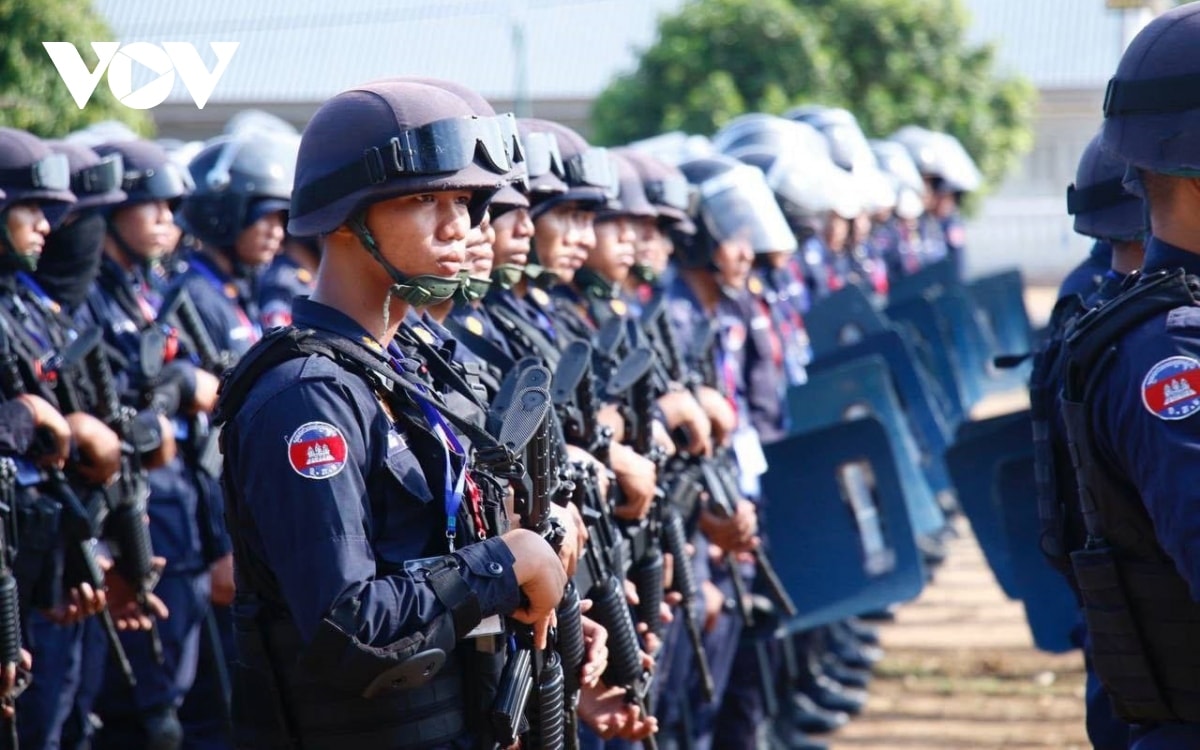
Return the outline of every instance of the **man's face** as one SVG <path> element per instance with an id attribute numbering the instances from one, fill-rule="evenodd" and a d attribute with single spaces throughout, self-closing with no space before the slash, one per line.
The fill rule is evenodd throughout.
<path id="1" fill-rule="evenodd" d="M 622 284 L 628 276 L 635 260 L 635 244 L 637 236 L 633 219 L 629 217 L 622 216 L 594 223 L 595 246 L 588 255 L 585 265 L 606 280 L 615 284 Z"/>
<path id="2" fill-rule="evenodd" d="M 583 265 L 596 242 L 594 227 L 595 212 L 581 208 L 577 203 L 563 203 L 542 214 L 535 222 L 535 241 L 539 260 L 542 266 L 556 273 L 563 283 L 571 283 L 576 270 Z"/>
<path id="3" fill-rule="evenodd" d="M 22 202 L 10 205 L 4 214 L 9 240 L 15 253 L 28 259 L 30 268 L 35 267 L 45 245 L 46 236 L 50 233 L 50 226 L 40 206 L 33 202 Z"/>
<path id="4" fill-rule="evenodd" d="M 720 243 L 715 250 L 713 256 L 713 263 L 718 268 L 717 275 L 719 284 L 724 287 L 737 290 L 745 289 L 751 273 L 754 256 L 752 247 L 748 239 L 734 238 Z"/>
<path id="5" fill-rule="evenodd" d="M 534 225 L 527 208 L 518 208 L 506 212 L 492 220 L 492 226 L 495 232 L 495 238 L 493 244 L 495 266 L 508 264 L 522 267 L 527 264 L 530 247 L 530 240 L 534 234 Z"/>
<path id="6" fill-rule="evenodd" d="M 123 207 L 115 211 L 112 216 L 112 226 L 123 242 L 136 257 L 144 261 L 156 260 L 174 248 L 178 242 L 180 232 L 173 221 L 173 214 L 167 201 L 156 200 L 143 202 Z"/>
<path id="7" fill-rule="evenodd" d="M 466 239 L 467 266 L 470 276 L 481 279 L 489 279 L 493 265 L 494 253 L 493 246 L 497 235 L 486 213 L 479 225 L 471 229 Z"/>
<path id="8" fill-rule="evenodd" d="M 470 229 L 469 204 L 473 194 L 469 191 L 441 191 L 430 193 L 401 196 L 373 204 L 367 209 L 366 223 L 383 257 L 400 272 L 410 277 L 429 275 L 448 278 L 457 276 L 466 263 L 466 238 Z"/>
<path id="9" fill-rule="evenodd" d="M 637 237 L 635 244 L 635 250 L 636 262 L 650 268 L 657 274 L 661 276 L 666 270 L 674 246 L 667 234 L 660 225 L 657 219 L 646 217 L 642 217 L 635 220 Z"/>
<path id="10" fill-rule="evenodd" d="M 251 266 L 260 266 L 268 264 L 281 249 L 284 236 L 284 213 L 280 211 L 262 216 L 240 232 L 235 242 L 235 255 L 241 263 Z"/>

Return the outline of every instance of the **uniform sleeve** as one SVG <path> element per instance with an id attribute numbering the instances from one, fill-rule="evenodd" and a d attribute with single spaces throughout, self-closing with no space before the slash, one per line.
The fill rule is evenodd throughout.
<path id="1" fill-rule="evenodd" d="M 1098 386 L 1092 406 L 1094 423 L 1099 424 L 1098 439 L 1100 451 L 1112 456 L 1124 475 L 1131 478 L 1154 525 L 1157 539 L 1189 586 L 1192 598 L 1200 602 L 1200 327 L 1181 335 L 1162 335 L 1162 319 L 1157 320 L 1158 332 L 1130 336 L 1119 351 L 1114 373 Z"/>
<path id="2" fill-rule="evenodd" d="M 403 572 L 380 576 L 371 544 L 373 532 L 367 478 L 369 455 L 366 439 L 373 417 L 358 409 L 352 392 L 334 379 L 300 381 L 273 397 L 240 427 L 233 483 L 261 538 L 266 564 L 276 578 L 300 634 L 309 642 L 324 617 L 348 602 L 353 604 L 355 636 L 364 643 L 380 646 L 391 644 L 433 622 L 447 612 L 429 583 Z M 483 616 L 511 612 L 520 602 L 511 553 L 499 538 L 459 551 L 460 575 L 477 597 Z"/>
<path id="3" fill-rule="evenodd" d="M 16 401 L 0 402 L 0 455 L 21 455 L 26 453 L 32 443 L 35 429 L 33 414 L 26 406 Z"/>

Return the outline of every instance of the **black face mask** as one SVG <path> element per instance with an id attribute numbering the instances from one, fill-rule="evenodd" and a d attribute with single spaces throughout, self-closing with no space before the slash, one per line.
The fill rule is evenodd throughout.
<path id="1" fill-rule="evenodd" d="M 69 310 L 73 310 L 83 302 L 99 271 L 106 228 L 105 219 L 95 210 L 80 215 L 73 221 L 58 228 L 47 237 L 46 245 L 34 275 L 36 280 L 51 297 Z"/>

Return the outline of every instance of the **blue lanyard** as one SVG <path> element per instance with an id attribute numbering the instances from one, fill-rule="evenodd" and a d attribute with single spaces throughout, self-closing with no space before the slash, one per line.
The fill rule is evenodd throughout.
<path id="1" fill-rule="evenodd" d="M 439 436 L 443 450 L 445 463 L 444 488 L 444 505 L 446 516 L 445 534 L 450 553 L 454 551 L 454 544 L 457 534 L 457 515 L 463 501 L 466 474 L 465 461 L 465 452 L 458 440 L 441 415 L 431 402 L 424 398 L 417 398 L 418 403 L 433 432 Z M 388 346 L 392 366 L 397 372 L 404 373 L 403 367 L 399 363 L 400 352 L 394 343 Z M 451 459 L 451 451 L 463 457 L 464 467 L 456 476 Z M 423 391 L 427 390 L 422 386 L 417 385 Z"/>

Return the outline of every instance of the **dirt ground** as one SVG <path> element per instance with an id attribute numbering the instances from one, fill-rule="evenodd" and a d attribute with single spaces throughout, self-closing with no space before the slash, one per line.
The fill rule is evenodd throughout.
<path id="1" fill-rule="evenodd" d="M 881 638 L 886 654 L 871 685 L 868 705 L 863 715 L 829 738 L 831 750 L 906 750 L 914 747 L 935 750 L 972 750 L 980 748 L 1083 750 L 1089 747 L 1084 729 L 1083 667 L 1081 654 L 1051 655 L 1034 649 L 1021 604 L 1004 598 L 965 520 L 959 522 L 960 537 L 950 543 L 948 560 L 918 600 L 899 608 L 895 622 L 881 627 Z M 1020 391 L 990 397 L 975 410 L 976 419 L 1027 407 L 1027 396 Z M 1027 291 L 1027 303 L 1034 326 L 1043 324 L 1054 302 L 1054 290 L 1037 288 Z"/>

